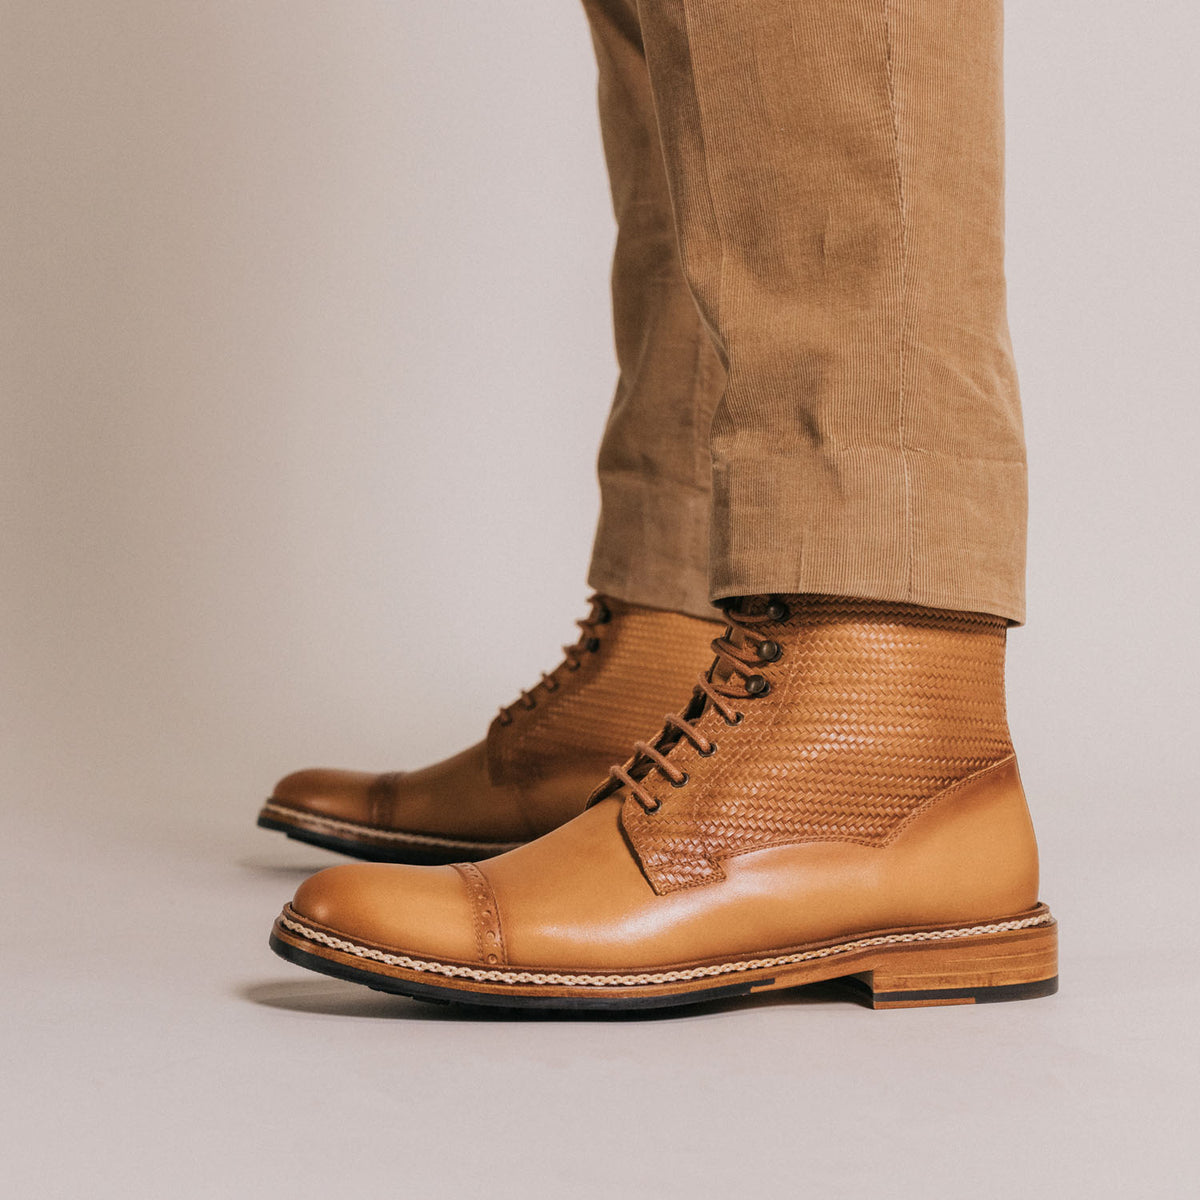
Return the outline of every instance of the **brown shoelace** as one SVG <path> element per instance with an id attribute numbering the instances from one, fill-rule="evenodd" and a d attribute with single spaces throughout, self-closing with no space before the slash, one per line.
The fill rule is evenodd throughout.
<path id="1" fill-rule="evenodd" d="M 723 607 L 728 627 L 725 634 L 713 640 L 712 649 L 716 657 L 710 669 L 699 677 L 692 699 L 681 714 L 666 714 L 662 731 L 653 743 L 635 742 L 633 759 L 627 764 L 610 767 L 610 780 L 592 796 L 592 803 L 623 784 L 648 814 L 662 806 L 640 783 L 653 770 L 659 771 L 673 787 L 683 787 L 690 777 L 669 760 L 667 753 L 685 737 L 703 758 L 712 755 L 718 747 L 694 725 L 710 704 L 730 727 L 739 724 L 744 715 L 731 703 L 763 696 L 770 690 L 769 682 L 758 669 L 779 660 L 783 651 L 777 642 L 758 639 L 756 626 L 788 620 L 788 607 L 773 597 L 761 613 L 739 612 L 737 599 Z M 731 640 L 740 633 L 741 644 Z"/>
<path id="2" fill-rule="evenodd" d="M 561 670 L 574 671 L 579 669 L 583 655 L 599 650 L 600 640 L 597 634 L 598 627 L 611 620 L 611 613 L 598 593 L 589 597 L 590 611 L 588 617 L 575 621 L 581 630 L 579 639 L 574 643 L 563 647 L 564 661 L 551 671 L 542 673 L 539 681 L 533 688 L 521 691 L 518 699 L 500 709 L 498 715 L 499 724 L 508 725 L 514 720 L 513 710 L 519 707 L 526 710 L 533 709 L 537 703 L 537 688 L 542 687 L 548 694 L 557 691 L 561 684 L 558 674 Z"/>

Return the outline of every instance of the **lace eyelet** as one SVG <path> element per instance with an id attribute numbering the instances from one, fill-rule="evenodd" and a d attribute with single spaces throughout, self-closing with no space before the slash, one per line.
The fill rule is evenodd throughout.
<path id="1" fill-rule="evenodd" d="M 766 695 L 770 691 L 770 686 L 768 680 L 764 676 L 755 674 L 748 676 L 745 680 L 745 687 L 748 694 L 752 696 L 759 697 Z"/>
<path id="2" fill-rule="evenodd" d="M 782 655 L 782 648 L 776 641 L 768 640 L 761 643 L 758 648 L 759 656 L 763 662 L 770 663 L 777 662 Z"/>
<path id="3" fill-rule="evenodd" d="M 688 773 L 684 772 L 679 780 L 671 780 L 670 782 L 672 787 L 677 788 L 682 788 L 689 782 L 690 778 Z"/>
<path id="4" fill-rule="evenodd" d="M 777 600 L 773 600 L 767 605 L 766 614 L 772 621 L 780 622 L 785 621 L 790 617 L 790 610 L 786 604 Z"/>
<path id="5" fill-rule="evenodd" d="M 585 645 L 585 649 L 592 654 L 599 650 L 601 643 L 599 638 L 593 637 L 588 639 Z"/>
<path id="6" fill-rule="evenodd" d="M 705 758 L 711 757 L 717 751 L 717 744 L 714 742 L 710 742 L 709 747 L 707 751 L 701 750 L 697 750 L 698 756 Z"/>
<path id="7" fill-rule="evenodd" d="M 642 803 L 643 810 L 648 814 L 653 814 L 659 811 L 661 807 L 661 801 L 655 800 L 652 805 L 649 805 Z"/>
<path id="8" fill-rule="evenodd" d="M 568 661 L 565 665 L 567 670 L 573 672 L 580 669 L 581 663 L 578 661 Z"/>
<path id="9" fill-rule="evenodd" d="M 741 724 L 744 718 L 744 714 L 740 712 L 735 712 L 733 720 L 725 719 L 726 726 L 737 726 Z"/>

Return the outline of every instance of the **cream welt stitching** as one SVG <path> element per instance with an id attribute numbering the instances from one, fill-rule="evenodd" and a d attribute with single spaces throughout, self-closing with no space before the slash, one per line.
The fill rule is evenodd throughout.
<path id="1" fill-rule="evenodd" d="M 863 949 L 892 945 L 946 940 L 1019 930 L 1053 922 L 1053 917 L 1048 911 L 1030 917 L 958 929 L 883 935 L 787 955 L 654 973 L 587 975 L 473 968 L 391 954 L 344 940 L 311 928 L 281 913 L 279 921 L 284 927 L 309 940 L 358 957 L 409 970 L 490 983 L 583 986 L 621 986 L 662 984 L 777 967 L 836 956 Z"/>
<path id="2" fill-rule="evenodd" d="M 304 828 L 324 829 L 333 832 L 346 832 L 385 840 L 466 850 L 479 848 L 497 854 L 521 846 L 523 842 L 479 842 L 400 831 L 385 830 L 380 828 L 306 813 L 267 802 L 261 812 L 292 819 L 292 823 Z"/>

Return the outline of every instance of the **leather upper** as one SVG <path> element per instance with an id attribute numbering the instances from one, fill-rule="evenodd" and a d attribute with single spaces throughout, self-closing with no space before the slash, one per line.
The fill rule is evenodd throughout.
<path id="1" fill-rule="evenodd" d="M 762 605 L 737 617 L 718 669 L 731 675 L 724 691 L 738 724 L 709 702 L 691 723 L 697 737 L 659 740 L 671 774 L 643 758 L 637 789 L 627 787 L 621 823 L 650 881 L 662 893 L 720 876 L 719 860 L 749 849 L 829 838 L 882 846 L 926 803 L 956 782 L 1012 754 L 1004 697 L 1005 624 L 1001 618 L 893 603 L 831 597 L 778 597 L 773 615 Z"/>
<path id="2" fill-rule="evenodd" d="M 755 952 L 882 928 L 983 920 L 1023 912 L 1037 903 L 1037 848 L 1015 760 L 1009 758 L 946 790 L 886 846 L 829 840 L 744 852 L 722 861 L 723 878 L 660 896 L 651 886 L 620 830 L 620 801 L 611 797 L 539 840 L 475 866 L 488 883 L 503 936 L 501 962 L 534 968 L 630 969 Z M 370 865 L 334 866 L 303 883 L 292 904 L 299 915 L 354 939 L 380 947 L 470 963 L 489 961 L 480 951 L 478 901 L 457 869 Z"/>

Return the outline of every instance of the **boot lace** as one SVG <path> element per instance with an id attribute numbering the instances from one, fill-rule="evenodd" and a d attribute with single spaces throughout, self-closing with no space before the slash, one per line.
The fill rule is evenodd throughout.
<path id="1" fill-rule="evenodd" d="M 666 756 L 683 738 L 690 742 L 703 758 L 714 754 L 718 746 L 695 725 L 710 705 L 730 727 L 740 724 L 744 715 L 736 706 L 736 702 L 758 698 L 770 692 L 769 682 L 759 668 L 779 660 L 783 652 L 777 641 L 760 639 L 757 628 L 768 623 L 777 623 L 788 618 L 787 606 L 772 598 L 762 612 L 740 612 L 736 598 L 722 608 L 729 628 L 711 643 L 716 658 L 708 671 L 700 675 L 690 702 L 681 714 L 666 714 L 662 731 L 653 742 L 635 742 L 633 757 L 628 763 L 611 767 L 608 781 L 591 797 L 591 804 L 624 785 L 647 813 L 656 812 L 662 805 L 642 784 L 655 770 L 676 788 L 686 785 L 690 777 Z"/>
<path id="2" fill-rule="evenodd" d="M 514 712 L 517 708 L 528 710 L 535 708 L 538 702 L 537 689 L 542 688 L 548 693 L 554 693 L 562 684 L 558 673 L 564 670 L 572 672 L 579 669 L 584 655 L 596 652 L 601 644 L 597 633 L 598 627 L 611 620 L 611 613 L 600 595 L 595 594 L 589 597 L 590 611 L 588 617 L 575 621 L 580 629 L 580 636 L 576 642 L 563 647 L 564 661 L 548 673 L 542 672 L 539 682 L 530 689 L 521 691 L 518 699 L 500 709 L 497 719 L 501 725 L 511 724 L 514 719 Z"/>

